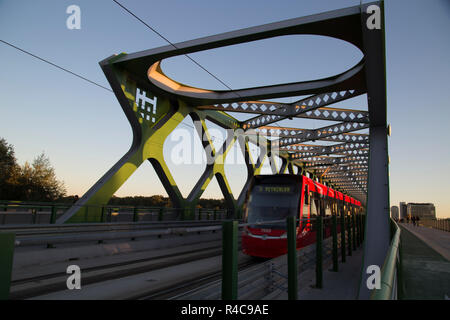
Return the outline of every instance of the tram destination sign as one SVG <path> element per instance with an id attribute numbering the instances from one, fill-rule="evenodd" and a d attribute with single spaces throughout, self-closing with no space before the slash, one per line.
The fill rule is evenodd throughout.
<path id="1" fill-rule="evenodd" d="M 261 186 L 257 186 L 256 190 L 260 193 L 290 193 L 294 192 L 294 187 L 292 186 L 283 185 L 281 186 L 265 185 Z"/>

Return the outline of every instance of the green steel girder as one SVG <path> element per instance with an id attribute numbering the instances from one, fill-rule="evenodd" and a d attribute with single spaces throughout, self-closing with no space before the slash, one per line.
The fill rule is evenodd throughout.
<path id="1" fill-rule="evenodd" d="M 201 124 L 201 126 L 196 126 L 197 133 L 198 133 L 205 149 L 210 148 L 212 154 L 207 154 L 208 157 L 212 155 L 214 161 L 211 163 L 208 162 L 204 172 L 187 198 L 187 201 L 194 207 L 204 191 L 214 177 L 216 177 L 218 183 L 229 209 L 236 210 L 236 202 L 233 196 L 232 192 L 225 174 L 224 165 L 226 156 L 231 149 L 235 142 L 235 137 L 229 135 L 220 150 L 215 150 L 210 137 L 205 121 L 206 120 L 204 116 L 201 112 L 195 111 L 191 115 L 196 122 Z M 206 142 L 204 137 L 206 134 Z"/>
<path id="2" fill-rule="evenodd" d="M 215 150 L 206 125 L 206 119 L 226 129 L 231 129 L 236 133 L 240 128 L 240 123 L 236 119 L 222 111 L 201 110 L 189 105 L 180 99 L 170 100 L 163 96 L 156 96 L 151 94 L 145 84 L 125 70 L 114 65 L 115 60 L 127 55 L 123 54 L 104 60 L 100 64 L 112 87 L 121 89 L 114 91 L 133 129 L 133 143 L 128 152 L 71 208 L 64 215 L 58 219 L 56 223 L 73 222 L 100 222 L 102 215 L 102 207 L 106 206 L 113 195 L 137 169 L 144 161 L 149 160 L 174 206 L 181 209 L 180 214 L 183 218 L 193 218 L 194 209 L 201 196 L 215 176 L 226 201 L 228 210 L 233 214 L 237 213 L 242 205 L 252 176 L 259 173 L 266 158 L 270 159 L 272 167 L 276 172 L 273 157 L 266 156 L 270 141 L 261 136 L 251 136 L 238 144 L 246 159 L 250 159 L 250 163 L 246 162 L 248 173 L 247 180 L 242 190 L 237 198 L 233 195 L 226 176 L 224 168 L 225 158 L 237 140 L 243 138 L 239 134 L 231 135 L 221 150 Z M 204 149 L 210 149 L 213 162 L 207 165 L 204 171 L 187 198 L 183 197 L 164 159 L 163 150 L 164 142 L 170 134 L 188 115 L 194 122 Z M 248 141 L 259 144 L 264 153 L 254 162 L 249 152 Z"/>
<path id="3" fill-rule="evenodd" d="M 130 54 L 113 55 L 99 63 L 132 128 L 133 140 L 129 151 L 56 222 L 101 221 L 102 207 L 107 204 L 111 197 L 146 159 L 151 163 L 175 207 L 186 209 L 185 217 L 192 217 L 192 210 L 211 181 L 215 176 L 231 213 L 236 214 L 244 200 L 246 191 L 253 176 L 259 173 L 265 160 L 269 161 L 273 173 L 284 172 L 294 172 L 294 167 L 298 167 L 298 174 L 315 171 L 315 167 L 320 170 L 325 165 L 346 165 L 350 171 L 354 167 L 367 167 L 366 159 L 341 160 L 324 158 L 320 154 L 313 154 L 313 161 L 292 153 L 287 147 L 308 141 L 325 140 L 323 141 L 366 143 L 372 136 L 373 127 L 385 127 L 384 112 L 377 113 L 374 103 L 370 104 L 368 112 L 325 108 L 329 104 L 367 93 L 370 101 L 385 107 L 378 85 L 384 83 L 380 72 L 375 72 L 377 66 L 385 67 L 379 60 L 382 47 L 379 42 L 380 31 L 369 33 L 362 23 L 363 11 L 370 3 L 310 16 L 292 19 L 230 32 Z M 364 56 L 358 63 L 344 72 L 322 79 L 224 91 L 195 88 L 178 82 L 166 76 L 160 66 L 164 59 L 190 53 L 275 37 L 300 34 L 328 36 L 348 42 L 363 52 Z M 187 198 L 183 198 L 164 159 L 163 150 L 164 141 L 170 134 L 188 115 L 193 119 L 204 149 L 212 158 Z M 228 153 L 237 141 L 245 158 L 250 160 L 249 143 L 257 143 L 262 155 L 255 161 L 247 161 L 247 180 L 242 190 L 236 198 L 231 191 L 224 169 L 224 163 Z M 317 129 L 284 130 L 277 140 L 266 139 L 263 132 L 269 123 L 301 114 L 304 118 L 318 118 L 344 122 Z M 222 110 L 233 111 L 225 105 L 231 103 L 233 107 L 270 99 L 311 94 L 300 105 L 275 104 L 265 111 L 266 106 L 259 103 L 254 104 L 264 113 L 256 119 L 240 122 Z M 233 134 L 228 135 L 227 144 L 219 150 L 214 150 L 205 121 L 209 120 L 223 128 L 232 130 Z M 374 55 L 366 40 L 373 37 L 377 42 Z M 370 127 L 369 135 L 352 133 Z M 275 164 L 276 155 L 282 159 L 282 165 L 279 170 Z M 366 67 L 367 61 L 376 77 L 371 78 Z M 375 99 L 371 95 L 374 91 L 377 95 Z M 275 150 L 281 146 L 287 150 Z M 245 135 L 238 134 L 245 129 Z M 373 2 L 377 6 L 383 3 Z M 370 84 L 372 91 L 368 90 Z"/>

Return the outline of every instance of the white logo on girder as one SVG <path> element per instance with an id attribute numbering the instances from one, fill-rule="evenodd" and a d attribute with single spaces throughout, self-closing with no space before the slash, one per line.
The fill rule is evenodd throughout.
<path id="1" fill-rule="evenodd" d="M 68 14 L 72 14 L 67 18 L 66 22 L 66 25 L 69 30 L 77 29 L 81 29 L 81 10 L 79 6 L 75 5 L 71 5 L 67 7 L 66 12 Z"/>
<path id="2" fill-rule="evenodd" d="M 69 265 L 67 268 L 66 272 L 67 274 L 71 274 L 68 278 L 66 282 L 67 288 L 70 290 L 77 289 L 77 290 L 81 289 L 81 270 L 79 266 L 77 265 Z"/>
<path id="3" fill-rule="evenodd" d="M 136 99 L 135 101 L 137 105 L 140 109 L 140 113 L 143 119 L 150 121 L 154 123 L 155 121 L 156 114 L 157 110 L 157 98 L 155 95 L 153 99 L 148 98 L 145 91 L 138 88 L 136 90 Z"/>
<path id="4" fill-rule="evenodd" d="M 371 14 L 368 18 L 366 22 L 367 28 L 370 30 L 377 29 L 381 29 L 381 20 L 380 7 L 376 5 L 370 5 L 369 7 L 368 5 L 366 12 L 367 14 Z"/>
<path id="5" fill-rule="evenodd" d="M 369 290 L 376 289 L 380 289 L 381 287 L 381 281 L 380 277 L 381 273 L 380 271 L 380 267 L 376 265 L 371 265 L 367 267 L 367 269 L 366 274 L 370 274 L 370 275 L 367 279 L 366 283 L 367 287 Z"/>

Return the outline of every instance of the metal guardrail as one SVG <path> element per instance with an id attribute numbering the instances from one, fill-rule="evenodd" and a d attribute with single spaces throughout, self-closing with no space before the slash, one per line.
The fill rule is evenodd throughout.
<path id="1" fill-rule="evenodd" d="M 337 215 L 327 216 L 328 217 L 317 216 L 316 218 L 302 219 L 296 219 L 293 217 L 288 217 L 284 220 L 269 221 L 257 223 L 248 223 L 238 225 L 237 221 L 224 221 L 222 224 L 223 235 L 222 278 L 222 300 L 236 300 L 238 296 L 237 249 L 237 233 L 238 227 L 250 225 L 260 225 L 286 222 L 287 238 L 287 264 L 288 268 L 287 281 L 287 285 L 288 299 L 295 300 L 298 298 L 298 264 L 296 242 L 296 222 L 300 221 L 307 221 L 313 225 L 313 231 L 316 231 L 316 246 L 315 269 L 316 280 L 315 287 L 319 289 L 323 287 L 323 273 L 324 225 L 330 226 L 331 230 L 332 246 L 332 260 L 333 266 L 332 271 L 338 272 L 338 230 Z M 346 242 L 348 245 L 348 254 L 351 255 L 353 250 L 362 245 L 364 237 L 363 229 L 364 221 L 364 216 L 360 214 L 352 214 L 348 216 L 340 215 L 341 222 L 339 231 L 343 236 L 340 243 L 342 251 L 343 262 L 345 262 L 346 250 Z"/>
<path id="2" fill-rule="evenodd" d="M 80 218 L 79 216 L 76 222 L 81 223 L 97 222 L 102 223 L 153 221 L 198 220 L 220 220 L 228 217 L 228 210 L 224 209 L 194 208 L 180 208 L 141 206 L 111 205 L 86 205 L 79 207 L 85 211 Z M 59 217 L 74 204 L 62 203 L 31 202 L 13 201 L 0 201 L 0 225 L 17 224 L 54 224 Z M 185 217 L 191 217 L 187 220 Z"/>
<path id="3" fill-rule="evenodd" d="M 7 300 L 9 297 L 11 279 L 12 271 L 14 250 L 15 236 L 13 233 L 4 233 L 0 235 L 0 300 Z"/>
<path id="4" fill-rule="evenodd" d="M 439 218 L 435 219 L 429 219 L 420 220 L 419 225 L 426 227 L 428 227 L 443 231 L 450 232 L 450 219 L 442 219 Z"/>
<path id="5" fill-rule="evenodd" d="M 177 221 L 173 222 L 139 223 L 113 224 L 97 224 L 55 225 L 36 225 L 15 227 L 9 226 L 0 230 L 0 235 L 10 233 L 16 234 L 15 246 L 46 245 L 50 248 L 57 244 L 68 243 L 91 242 L 96 242 L 101 243 L 108 240 L 120 240 L 127 239 L 136 240 L 137 238 L 152 237 L 160 237 L 166 235 L 181 235 L 202 232 L 213 232 L 221 230 L 220 222 L 208 221 L 195 222 L 183 221 Z"/>
<path id="6" fill-rule="evenodd" d="M 374 290 L 371 296 L 371 300 L 395 300 L 401 297 L 402 292 L 401 288 L 402 288 L 401 268 L 402 264 L 401 257 L 401 250 L 400 239 L 401 231 L 396 222 L 391 219 L 391 226 L 393 233 L 389 250 L 381 270 L 381 285 L 380 289 Z"/>
<path id="7" fill-rule="evenodd" d="M 237 299 L 237 255 L 238 251 L 237 240 L 239 229 L 248 224 L 239 224 L 239 221 L 228 220 L 222 222 L 222 226 L 218 225 L 204 226 L 178 226 L 165 230 L 166 234 L 192 233 L 204 231 L 214 231 L 222 229 L 223 233 L 223 264 L 222 299 Z M 333 244 L 332 248 L 333 264 L 333 269 L 338 270 L 337 262 L 338 250 L 337 239 L 338 225 L 336 216 L 321 217 L 301 220 L 312 223 L 313 231 L 317 231 L 315 264 L 316 268 L 316 287 L 321 289 L 323 280 L 323 240 L 324 236 L 332 237 Z M 277 220 L 276 222 L 286 222 L 288 227 L 287 246 L 288 253 L 287 265 L 288 299 L 297 299 L 298 279 L 297 252 L 295 231 L 296 220 L 292 216 L 286 220 Z M 349 255 L 355 248 L 352 243 L 361 244 L 357 239 L 362 239 L 363 233 L 362 224 L 357 221 L 363 221 L 362 217 L 357 218 L 355 214 L 347 216 L 341 216 L 341 226 L 345 226 L 338 231 L 347 233 L 347 241 Z M 39 241 L 43 243 L 68 242 L 78 240 L 81 235 L 62 235 L 57 233 L 52 235 L 38 234 L 30 237 L 29 241 Z M 43 228 L 39 225 L 34 226 L 35 229 L 59 229 L 68 231 L 78 226 L 82 228 L 109 227 L 117 229 L 121 224 L 80 224 L 78 225 L 48 225 Z M 145 236 L 161 234 L 162 228 L 151 230 L 138 230 L 134 231 L 120 230 L 114 230 L 110 236 L 116 233 L 120 237 L 133 239 L 138 236 Z M 96 234 L 90 230 L 82 236 L 83 240 L 101 240 L 104 236 Z M 7 251 L 0 250 L 0 259 L 11 259 Z M 323 230 L 325 225 L 330 226 L 332 230 L 326 236 Z M 5 239 L 0 238 L 0 248 L 8 247 Z M 34 229 L 29 226 L 20 226 L 25 233 Z M 1 287 L 8 287 L 5 291 L 9 292 L 9 283 L 2 281 Z M 344 256 L 346 250 L 344 241 L 341 245 Z M 128 225 L 143 227 L 141 223 L 132 223 Z M 14 232 L 12 227 L 2 233 Z M 109 234 L 112 230 L 104 233 L 110 239 Z M 206 223 L 206 221 L 197 221 L 196 223 Z M 182 222 L 177 223 L 188 223 L 188 221 Z M 259 226 L 265 223 L 258 223 Z M 269 220 L 269 224 L 274 222 Z M 24 241 L 23 237 L 20 241 Z"/>
<path id="8" fill-rule="evenodd" d="M 153 224 L 142 225 L 137 223 L 119 224 L 89 224 L 67 225 L 46 225 L 44 228 L 39 225 L 27 226 L 21 226 L 17 229 L 10 227 L 5 230 L 0 230 L 0 300 L 6 300 L 9 296 L 13 262 L 14 249 L 19 246 L 34 245 L 46 245 L 50 248 L 57 244 L 84 242 L 96 242 L 101 243 L 108 240 L 135 239 L 141 237 L 147 237 L 167 235 L 182 235 L 199 233 L 204 232 L 220 232 L 222 229 L 220 222 L 208 221 L 177 221 L 169 223 L 155 223 L 156 225 L 151 228 Z M 134 227 L 138 227 L 137 231 Z"/>

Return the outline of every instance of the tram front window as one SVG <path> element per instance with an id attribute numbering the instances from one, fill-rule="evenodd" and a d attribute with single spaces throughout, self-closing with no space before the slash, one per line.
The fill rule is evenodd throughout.
<path id="1" fill-rule="evenodd" d="M 294 186 L 256 186 L 250 195 L 247 210 L 248 223 L 253 224 L 251 227 L 281 229 L 286 229 L 286 224 L 285 219 L 289 216 L 297 216 L 298 197 L 294 191 Z M 258 225 L 256 224 L 268 221 L 275 221 L 277 220 L 283 220 L 282 222 L 276 223 Z"/>

